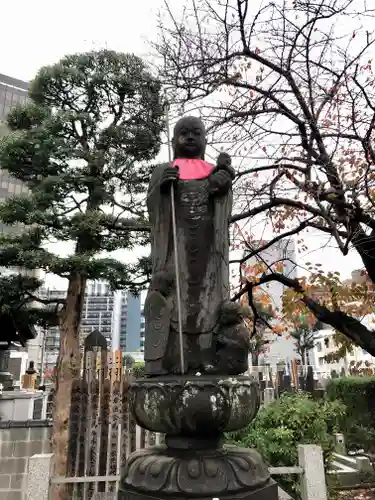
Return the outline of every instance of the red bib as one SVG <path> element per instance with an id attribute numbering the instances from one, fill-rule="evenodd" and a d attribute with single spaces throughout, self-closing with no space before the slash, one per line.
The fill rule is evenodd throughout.
<path id="1" fill-rule="evenodd" d="M 179 167 L 179 178 L 182 180 L 195 180 L 207 178 L 213 171 L 215 167 L 211 164 L 201 159 L 196 159 L 183 158 L 174 160 L 172 167 Z"/>

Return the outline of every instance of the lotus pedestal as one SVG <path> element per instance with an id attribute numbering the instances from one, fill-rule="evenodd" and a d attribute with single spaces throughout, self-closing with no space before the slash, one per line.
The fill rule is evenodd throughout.
<path id="1" fill-rule="evenodd" d="M 259 407 L 259 391 L 257 383 L 248 377 L 181 376 L 174 378 L 163 377 L 139 380 L 133 383 L 130 389 L 131 408 L 138 425 L 148 430 L 166 434 L 166 445 L 153 447 L 134 452 L 129 457 L 120 487 L 119 500 L 187 499 L 206 500 L 216 498 L 223 500 L 230 499 L 253 500 L 277 500 L 277 485 L 270 477 L 268 469 L 263 462 L 261 456 L 254 450 L 222 445 L 224 433 L 241 429 L 249 424 L 255 417 Z"/>

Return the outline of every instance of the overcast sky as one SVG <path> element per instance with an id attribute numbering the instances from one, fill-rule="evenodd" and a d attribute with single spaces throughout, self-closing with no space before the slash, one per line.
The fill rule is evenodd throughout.
<path id="1" fill-rule="evenodd" d="M 66 54 L 105 47 L 116 50 L 144 55 L 148 49 L 145 40 L 154 37 L 156 32 L 156 13 L 162 4 L 162 0 L 106 0 L 105 2 L 96 0 L 67 0 L 60 2 L 41 0 L 15 0 L 11 2 L 1 2 L 1 20 L 0 41 L 2 49 L 0 56 L 0 72 L 27 80 L 32 78 L 41 66 L 53 63 Z"/>
<path id="2" fill-rule="evenodd" d="M 0 57 L 0 73 L 29 81 L 41 66 L 55 63 L 66 54 L 95 49 L 106 48 L 126 52 L 131 52 L 146 57 L 149 51 L 148 41 L 156 38 L 157 30 L 157 11 L 163 4 L 163 0 L 108 0 L 104 2 L 96 0 L 66 0 L 62 3 L 44 0 L 14 0 L 14 2 L 1 2 Z M 361 266 L 358 256 L 354 253 L 344 259 L 336 249 L 325 248 L 301 259 L 322 263 L 325 269 L 338 269 L 347 278 L 352 270 Z M 316 234 L 309 237 L 312 249 L 321 247 L 321 235 Z M 177 3 L 183 0 L 173 0 Z"/>

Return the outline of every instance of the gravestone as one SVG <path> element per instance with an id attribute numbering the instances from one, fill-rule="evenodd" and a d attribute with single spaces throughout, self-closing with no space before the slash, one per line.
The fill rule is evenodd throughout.
<path id="1" fill-rule="evenodd" d="M 11 391 L 14 389 L 13 382 L 13 377 L 8 368 L 9 364 L 10 355 L 9 346 L 9 342 L 0 342 L 0 383 L 3 391 Z"/>
<path id="2" fill-rule="evenodd" d="M 22 375 L 21 380 L 21 388 L 27 390 L 35 390 L 36 386 L 36 381 L 37 377 L 36 375 L 36 371 L 34 367 L 34 362 L 30 360 L 29 366 L 24 375 Z"/>
<path id="3" fill-rule="evenodd" d="M 310 393 L 311 395 L 314 392 L 316 384 L 314 378 L 313 366 L 308 366 L 305 383 L 305 391 Z"/>
<path id="4" fill-rule="evenodd" d="M 281 379 L 281 383 L 280 392 L 291 391 L 292 388 L 291 383 L 291 376 L 286 374 L 285 373 Z"/>

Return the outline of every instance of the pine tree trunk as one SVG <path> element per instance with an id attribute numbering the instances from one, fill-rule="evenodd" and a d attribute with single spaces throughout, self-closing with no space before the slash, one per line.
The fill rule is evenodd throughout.
<path id="1" fill-rule="evenodd" d="M 79 332 L 81 316 L 85 291 L 86 280 L 76 271 L 70 277 L 65 308 L 62 312 L 60 320 L 60 348 L 56 372 L 56 387 L 53 418 L 52 452 L 54 453 L 54 476 L 65 476 L 69 473 L 68 454 L 68 439 L 71 399 L 73 382 L 79 378 L 81 365 L 80 352 Z M 67 485 L 54 485 L 52 492 L 51 500 L 67 500 Z"/>

